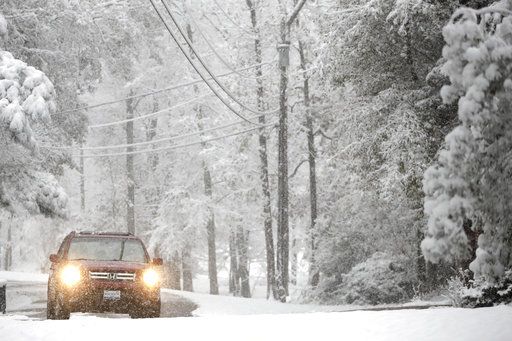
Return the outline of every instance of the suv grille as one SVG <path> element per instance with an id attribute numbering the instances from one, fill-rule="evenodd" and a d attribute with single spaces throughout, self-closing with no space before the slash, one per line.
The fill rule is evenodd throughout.
<path id="1" fill-rule="evenodd" d="M 91 280 L 92 279 L 112 280 L 127 281 L 134 281 L 135 279 L 135 273 L 122 273 L 100 272 L 89 272 Z"/>

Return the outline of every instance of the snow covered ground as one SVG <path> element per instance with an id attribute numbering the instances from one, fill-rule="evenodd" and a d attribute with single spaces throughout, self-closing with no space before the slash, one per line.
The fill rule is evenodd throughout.
<path id="1" fill-rule="evenodd" d="M 49 341 L 70 340 L 76 341 L 93 339 L 106 340 L 172 339 L 191 340 L 309 340 L 451 340 L 499 341 L 512 340 L 512 305 L 478 309 L 434 308 L 422 310 L 407 309 L 396 311 L 352 311 L 365 307 L 345 306 L 329 306 L 286 304 L 259 299 L 248 299 L 193 293 L 188 293 L 164 289 L 161 296 L 178 295 L 196 303 L 200 307 L 193 312 L 194 318 L 169 318 L 134 320 L 120 316 L 114 319 L 99 315 L 81 314 L 72 314 L 70 321 L 60 321 L 38 320 L 21 313 L 0 316 L 0 340 L 18 341 L 33 340 Z M 11 281 L 30 281 L 39 286 L 45 280 L 44 275 L 38 275 L 0 272 L 0 278 L 5 278 Z"/>
<path id="2" fill-rule="evenodd" d="M 423 310 L 382 311 L 378 312 L 361 311 L 336 313 L 311 313 L 272 315 L 216 316 L 189 318 L 133 320 L 125 319 L 111 319 L 92 316 L 74 316 L 68 321 L 35 321 L 22 316 L 10 316 L 0 317 L 0 333 L 2 340 L 24 341 L 43 340 L 53 341 L 68 340 L 78 341 L 95 339 L 104 340 L 158 340 L 165 339 L 194 340 L 323 340 L 425 340 L 506 341 L 512 339 L 512 307 L 501 306 L 496 308 L 468 309 L 442 308 Z"/>

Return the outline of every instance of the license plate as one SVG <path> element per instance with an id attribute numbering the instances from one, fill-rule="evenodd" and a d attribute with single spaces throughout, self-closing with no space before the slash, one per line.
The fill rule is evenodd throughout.
<path id="1" fill-rule="evenodd" d="M 109 290 L 104 290 L 103 297 L 104 300 L 119 300 L 121 297 L 120 291 L 119 290 L 115 291 Z"/>

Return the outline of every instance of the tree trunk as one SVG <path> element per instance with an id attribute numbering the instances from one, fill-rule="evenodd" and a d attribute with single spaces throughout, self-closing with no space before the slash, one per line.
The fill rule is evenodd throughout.
<path id="1" fill-rule="evenodd" d="M 421 250 L 421 243 L 424 238 L 424 234 L 419 225 L 416 232 L 416 259 L 417 275 L 419 283 L 424 285 L 425 289 L 424 291 L 426 292 L 426 287 L 428 287 L 427 278 L 427 265 L 424 257 Z"/>
<path id="2" fill-rule="evenodd" d="M 7 271 L 7 261 L 6 257 L 7 251 L 7 246 L 5 243 L 5 249 L 3 253 L 1 252 L 2 250 L 2 248 L 0 248 L 0 263 L 2 269 L 6 271 Z M 0 234 L 2 230 L 2 221 L 0 218 Z M 1 195 L 1 189 L 0 191 L 0 197 Z M 1 183 L 0 185 L 1 187 Z"/>
<path id="3" fill-rule="evenodd" d="M 127 230 L 129 233 L 136 234 L 135 225 L 135 189 L 134 166 L 134 154 L 128 154 L 126 156 L 127 191 L 127 197 L 126 204 L 127 210 L 126 214 L 127 224 Z M 134 140 L 134 125 L 133 121 L 126 122 L 126 142 L 128 145 L 133 144 Z M 134 112 L 133 99 L 129 99 L 126 101 L 127 113 L 126 118 L 131 120 L 134 116 Z M 126 150 L 129 153 L 134 151 L 133 146 L 128 146 Z M 130 96 L 134 95 L 133 94 L 133 90 L 130 90 Z"/>
<path id="4" fill-rule="evenodd" d="M 146 139 L 147 141 L 151 141 L 155 138 L 158 125 L 158 118 L 154 117 L 150 119 L 149 124 L 147 128 L 146 135 Z M 152 171 L 155 172 L 157 169 L 158 164 L 159 160 L 157 152 L 152 154 L 149 154 L 148 158 L 149 163 L 151 166 Z M 153 96 L 153 112 L 158 112 L 159 110 L 159 105 L 158 98 L 155 94 L 155 96 Z"/>
<path id="5" fill-rule="evenodd" d="M 266 265 L 267 269 L 266 273 L 267 281 L 267 299 L 271 294 L 274 299 L 278 298 L 275 282 L 275 260 L 271 208 L 271 202 L 268 167 L 267 142 L 267 138 L 263 129 L 259 133 L 259 152 L 261 164 L 261 175 L 263 199 L 264 232 L 265 236 L 266 256 Z M 250 11 L 252 26 L 255 33 L 254 47 L 255 51 L 255 58 L 256 64 L 262 64 L 262 53 L 260 32 L 257 21 L 256 10 L 252 0 L 245 0 Z M 264 101 L 264 89 L 262 77 L 262 65 L 255 68 L 257 80 L 257 88 L 256 92 L 257 98 L 257 106 L 260 111 L 265 110 Z M 259 116 L 259 123 L 265 125 L 266 121 L 264 116 Z"/>
<path id="6" fill-rule="evenodd" d="M 5 270 L 7 271 L 11 270 L 12 260 L 12 224 L 10 220 L 7 224 L 7 240 L 5 256 L 5 263 L 4 261 L 5 266 Z"/>
<path id="7" fill-rule="evenodd" d="M 146 170 L 148 175 L 145 183 L 150 185 L 151 188 L 144 188 L 141 192 L 144 196 L 145 202 L 148 207 L 147 209 L 150 213 L 153 220 L 158 217 L 158 207 L 157 203 L 160 203 L 162 199 L 159 183 L 156 173 L 158 167 L 159 161 L 158 153 L 151 153 L 147 155 L 147 163 L 148 167 Z M 154 140 L 157 134 L 158 122 L 158 117 L 152 117 L 144 126 L 145 128 L 146 142 L 150 142 Z M 152 104 L 152 112 L 159 112 L 159 104 L 158 97 L 154 95 Z M 139 231 L 138 233 L 146 232 L 149 228 L 146 224 L 143 231 Z M 152 148 L 156 148 L 157 146 L 153 144 Z M 166 259 L 166 263 L 172 260 Z M 143 228 L 140 224 L 138 228 Z"/>
<path id="8" fill-rule="evenodd" d="M 291 27 L 307 0 L 294 1 L 295 7 L 288 18 L 285 1 L 279 0 L 279 3 L 282 13 L 280 25 L 280 42 L 282 54 L 280 57 L 280 72 L 279 103 L 280 115 L 279 119 L 278 156 L 278 226 L 277 257 L 277 276 L 278 294 L 281 301 L 285 302 L 288 294 L 289 272 L 289 199 L 288 176 L 288 101 L 287 97 L 288 77 L 288 58 L 290 42 L 290 35 Z"/>
<path id="9" fill-rule="evenodd" d="M 214 213 L 212 207 L 208 204 L 209 216 L 206 228 L 207 232 L 208 256 L 208 267 L 210 290 L 210 294 L 217 295 L 219 291 L 218 288 L 218 284 L 216 262 L 215 220 Z M 203 160 L 203 174 L 205 193 L 210 201 L 212 198 L 212 185 L 211 174 L 207 165 L 206 160 Z M 197 105 L 196 109 L 198 120 L 198 127 L 200 131 L 204 129 L 203 122 L 203 114 L 201 105 Z M 186 28 L 189 40 L 193 43 L 193 33 L 190 25 L 188 22 Z M 198 95 L 198 90 L 197 86 L 194 86 L 194 92 Z M 206 149 L 206 144 L 202 142 L 202 148 Z M 191 53 L 192 59 L 195 53 Z"/>
<path id="10" fill-rule="evenodd" d="M 239 259 L 238 269 L 240 281 L 240 293 L 242 297 L 249 298 L 251 297 L 250 291 L 249 270 L 248 247 L 248 234 L 242 226 L 237 227 L 237 237 L 238 261 Z"/>
<path id="11" fill-rule="evenodd" d="M 107 160 L 107 166 L 109 170 L 108 174 L 110 174 L 110 179 L 112 186 L 110 193 L 111 191 L 111 210 L 112 220 L 114 231 L 117 231 L 117 214 L 118 210 L 117 203 L 117 192 L 116 183 L 114 175 L 115 174 L 113 170 L 112 164 L 112 160 Z"/>
<path id="12" fill-rule="evenodd" d="M 316 172 L 316 153 L 313 120 L 312 113 L 310 107 L 310 100 L 309 77 L 306 73 L 307 67 L 307 62 L 305 54 L 305 46 L 303 42 L 299 40 L 299 50 L 301 65 L 304 77 L 303 86 L 303 90 L 304 104 L 306 112 L 306 123 L 308 146 L 309 175 L 310 193 L 310 229 L 309 233 L 310 245 L 310 264 L 308 280 L 308 284 L 313 287 L 317 287 L 319 280 L 319 271 L 317 266 L 315 257 L 316 251 L 316 244 L 315 240 L 316 234 L 317 206 L 317 195 Z"/>
<path id="13" fill-rule="evenodd" d="M 280 110 L 279 121 L 278 146 L 278 208 L 277 249 L 277 273 L 278 297 L 284 303 L 288 294 L 288 289 L 289 275 L 288 271 L 289 259 L 289 223 L 288 210 L 289 204 L 288 181 L 288 129 L 287 104 L 288 69 L 286 65 L 280 65 L 279 105 Z M 286 24 L 286 18 L 284 14 L 281 23 L 281 44 L 285 45 L 288 44 L 289 28 Z"/>
<path id="14" fill-rule="evenodd" d="M 184 249 L 182 253 L 182 261 L 181 259 L 182 266 L 183 290 L 186 291 L 193 292 L 193 280 L 191 262 L 190 248 L 187 244 Z"/>
<path id="15" fill-rule="evenodd" d="M 85 173 L 84 156 L 83 158 L 84 152 L 83 147 L 83 143 L 81 143 L 80 146 L 80 160 L 79 164 L 80 178 L 80 188 L 81 208 L 81 212 L 85 211 Z"/>
<path id="16" fill-rule="evenodd" d="M 216 262 L 215 219 L 214 214 L 211 207 L 209 207 L 209 218 L 207 224 L 207 231 L 208 253 L 208 269 L 210 285 L 210 294 L 217 295 L 219 294 L 218 284 Z M 211 201 L 212 195 L 212 182 L 210 173 L 207 167 L 205 162 L 203 162 L 204 177 L 205 193 Z"/>
<path id="17" fill-rule="evenodd" d="M 235 296 L 239 296 L 240 292 L 240 285 L 238 265 L 238 261 L 236 235 L 235 231 L 231 231 L 229 238 L 229 248 L 230 262 L 229 285 L 229 291 Z"/>
<path id="18" fill-rule="evenodd" d="M 298 258 L 297 247 L 298 242 L 295 234 L 296 232 L 294 227 L 292 227 L 292 239 L 291 252 L 292 254 L 290 264 L 290 282 L 292 285 L 296 285 L 297 283 Z"/>
<path id="19" fill-rule="evenodd" d="M 177 252 L 168 263 L 169 275 L 169 285 L 171 289 L 177 290 L 181 290 L 181 279 L 180 264 L 181 264 L 179 255 Z"/>

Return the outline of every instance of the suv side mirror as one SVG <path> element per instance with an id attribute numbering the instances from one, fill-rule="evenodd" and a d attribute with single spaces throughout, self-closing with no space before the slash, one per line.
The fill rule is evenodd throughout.
<path id="1" fill-rule="evenodd" d="M 156 266 L 160 266 L 163 265 L 163 261 L 162 258 L 155 258 L 152 260 L 152 264 Z"/>
<path id="2" fill-rule="evenodd" d="M 53 263 L 55 263 L 59 262 L 60 259 L 59 258 L 57 254 L 52 254 L 49 256 L 49 260 Z"/>

